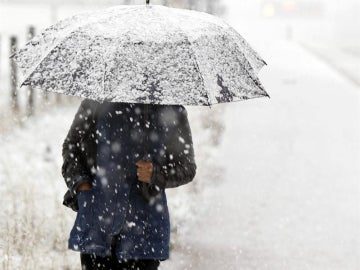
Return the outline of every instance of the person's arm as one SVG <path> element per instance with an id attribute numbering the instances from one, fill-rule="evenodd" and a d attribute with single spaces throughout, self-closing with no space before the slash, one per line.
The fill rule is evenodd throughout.
<path id="1" fill-rule="evenodd" d="M 83 144 L 83 139 L 87 137 L 91 128 L 94 123 L 93 116 L 95 106 L 90 106 L 93 101 L 85 99 L 85 100 L 81 102 L 80 106 L 75 116 L 69 131 L 62 146 L 62 154 L 63 158 L 62 173 L 66 184 L 72 196 L 76 194 L 77 189 L 87 189 L 91 187 L 92 179 L 91 171 L 87 163 L 86 156 L 83 152 L 86 150 Z"/>
<path id="2" fill-rule="evenodd" d="M 165 143 L 166 147 L 167 164 L 163 165 L 158 164 L 156 161 L 153 161 L 154 171 L 150 183 L 151 186 L 161 189 L 168 188 L 174 188 L 189 183 L 194 179 L 196 172 L 196 165 L 191 131 L 187 116 L 187 110 L 182 106 L 177 106 L 176 111 L 177 121 L 171 121 L 169 129 L 167 139 Z"/>

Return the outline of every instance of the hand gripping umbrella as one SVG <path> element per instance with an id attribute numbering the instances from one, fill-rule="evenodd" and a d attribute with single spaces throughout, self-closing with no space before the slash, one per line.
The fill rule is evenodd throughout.
<path id="1" fill-rule="evenodd" d="M 232 102 L 260 97 L 269 96 L 264 89 L 257 75 L 260 70 L 266 63 L 250 46 L 240 34 L 223 20 L 207 13 L 190 10 L 171 8 L 158 5 L 150 5 L 148 0 L 145 5 L 121 5 L 101 10 L 82 13 L 61 21 L 46 29 L 31 40 L 21 49 L 12 56 L 23 74 L 22 85 L 38 86 L 45 90 L 99 101 L 137 103 L 147 104 L 186 105 L 196 105 L 209 106 L 220 103 Z"/>

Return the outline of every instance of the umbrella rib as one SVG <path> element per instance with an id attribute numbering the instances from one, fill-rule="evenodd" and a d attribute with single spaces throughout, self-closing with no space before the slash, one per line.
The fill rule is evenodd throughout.
<path id="1" fill-rule="evenodd" d="M 208 105 L 211 105 L 211 100 L 209 98 L 209 92 L 206 88 L 205 84 L 205 80 L 204 79 L 197 60 L 196 54 L 189 39 L 185 35 L 185 37 L 188 42 L 190 48 L 193 53 L 195 59 L 194 63 L 195 61 L 196 68 L 197 68 L 199 73 L 202 80 L 204 90 L 207 92 Z"/>
<path id="2" fill-rule="evenodd" d="M 245 55 L 245 53 L 239 50 L 245 61 L 248 63 L 249 67 L 250 68 L 244 68 L 244 70 L 248 76 L 261 91 L 265 92 L 265 96 L 269 96 L 268 95 L 261 83 L 257 75 L 257 73 L 255 69 L 251 64 L 251 63 L 247 58 Z M 236 41 L 232 36 L 233 35 L 229 35 L 227 36 L 223 36 L 231 40 L 239 47 Z M 257 57 L 257 54 L 254 50 L 255 57 Z M 236 58 L 239 62 L 241 65 L 241 61 L 237 58 Z M 262 60 L 262 62 L 266 64 L 261 58 L 260 58 L 257 59 Z"/>
<path id="3" fill-rule="evenodd" d="M 241 47 L 235 39 L 234 37 L 235 35 L 238 36 L 238 39 L 239 41 L 240 39 L 244 46 L 248 51 L 255 59 L 258 63 L 256 68 L 251 65 L 255 73 L 259 73 L 259 72 L 264 65 L 268 65 L 267 64 L 263 59 L 250 45 L 234 28 L 229 25 L 230 26 L 226 29 L 224 29 L 228 34 L 229 37 L 233 40 L 235 44 L 237 44 L 240 49 Z M 249 62 L 251 64 L 251 62 L 246 58 Z M 242 54 L 244 54 L 243 51 Z"/>
<path id="4" fill-rule="evenodd" d="M 187 35 L 184 30 L 180 27 L 170 19 L 171 23 L 174 28 L 179 30 L 179 32 L 183 34 L 186 40 L 189 45 L 189 47 L 191 51 L 192 52 L 195 59 L 194 62 L 195 63 L 195 67 L 198 71 L 202 81 L 203 88 L 206 92 L 207 93 L 208 105 L 211 105 L 211 101 L 209 98 L 209 92 L 206 88 L 205 83 L 205 81 L 203 77 L 201 72 L 200 67 L 198 64 L 198 63 L 195 51 L 192 46 L 191 42 L 187 36 Z M 161 16 L 161 15 L 159 12 L 158 14 Z"/>
<path id="5" fill-rule="evenodd" d="M 104 57 L 102 57 L 104 64 L 104 69 L 102 79 L 102 83 L 103 93 L 105 93 L 105 85 L 106 71 L 106 67 L 107 67 Z"/>
<path id="6" fill-rule="evenodd" d="M 73 29 L 62 39 L 53 46 L 47 50 L 46 54 L 39 60 L 37 64 L 35 64 L 33 69 L 29 73 L 24 76 L 23 82 L 21 86 L 25 84 L 25 83 L 31 76 L 40 65 L 48 56 L 50 52 L 59 46 L 65 41 L 69 38 L 71 37 L 71 35 L 80 29 L 85 27 L 95 22 L 93 21 L 87 22 L 78 26 L 74 29 Z M 119 16 L 119 14 L 114 14 L 113 16 L 106 18 L 103 18 L 109 20 L 114 17 Z M 102 18 L 97 19 L 99 20 L 104 19 Z M 125 8 L 123 11 L 127 11 Z"/>
<path id="7" fill-rule="evenodd" d="M 76 31 L 85 26 L 90 24 L 92 22 L 88 22 L 80 26 L 75 29 L 71 30 L 64 38 L 60 40 L 53 46 L 47 50 L 43 57 L 39 60 L 37 64 L 35 64 L 33 68 L 29 73 L 24 76 L 23 84 L 22 85 L 28 80 L 35 71 L 48 56 L 50 52 L 59 46 L 66 40 Z"/>

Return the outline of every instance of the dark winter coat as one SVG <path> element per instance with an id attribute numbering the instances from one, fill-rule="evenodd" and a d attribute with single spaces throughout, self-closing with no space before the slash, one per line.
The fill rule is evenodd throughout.
<path id="1" fill-rule="evenodd" d="M 140 183 L 137 179 L 135 162 L 143 158 L 145 138 L 143 116 L 145 105 L 141 104 L 115 103 L 101 103 L 90 100 L 84 100 L 81 104 L 63 145 L 63 163 L 62 172 L 69 190 L 65 197 L 64 204 L 78 210 L 76 220 L 69 237 L 69 248 L 86 253 L 94 253 L 100 256 L 110 255 L 110 245 L 116 243 L 116 254 L 120 259 L 128 258 L 157 259 L 166 260 L 169 256 L 170 224 L 165 189 L 183 185 L 193 180 L 196 172 L 196 167 L 190 127 L 187 118 L 187 113 L 184 107 L 180 105 L 169 106 L 163 105 L 146 105 L 149 109 L 149 122 L 147 146 L 149 157 L 154 166 L 154 172 L 148 189 L 159 191 L 149 201 L 144 198 Z M 93 186 L 92 190 L 76 192 L 77 185 L 89 181 Z"/>

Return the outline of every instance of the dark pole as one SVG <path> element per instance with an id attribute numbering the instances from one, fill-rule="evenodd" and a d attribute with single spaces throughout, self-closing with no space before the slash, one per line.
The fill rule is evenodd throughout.
<path id="1" fill-rule="evenodd" d="M 29 116 L 33 115 L 34 111 L 34 88 L 31 86 L 29 86 L 29 91 L 27 107 L 27 115 Z M 29 40 L 33 38 L 35 34 L 35 28 L 32 26 L 30 26 L 28 32 L 28 38 Z"/>
<path id="2" fill-rule="evenodd" d="M 56 103 L 60 104 L 62 99 L 62 94 L 58 93 L 55 94 L 56 98 Z"/>
<path id="3" fill-rule="evenodd" d="M 151 0 L 146 0 L 146 4 L 149 5 L 150 1 Z"/>
<path id="4" fill-rule="evenodd" d="M 214 14 L 215 10 L 215 5 L 218 3 L 216 3 L 218 1 L 215 1 L 215 3 L 214 2 L 214 0 L 210 1 L 208 1 L 207 4 L 206 12 L 212 14 Z"/>
<path id="5" fill-rule="evenodd" d="M 10 82 L 11 86 L 11 106 L 14 111 L 18 111 L 19 109 L 17 93 L 17 67 L 13 58 L 10 61 L 10 74 L 11 78 Z M 12 55 L 17 49 L 17 38 L 14 36 L 13 35 L 10 39 L 10 49 Z"/>
<path id="6" fill-rule="evenodd" d="M 194 8 L 195 10 L 195 0 L 189 0 L 188 3 L 189 9 L 193 10 Z"/>

